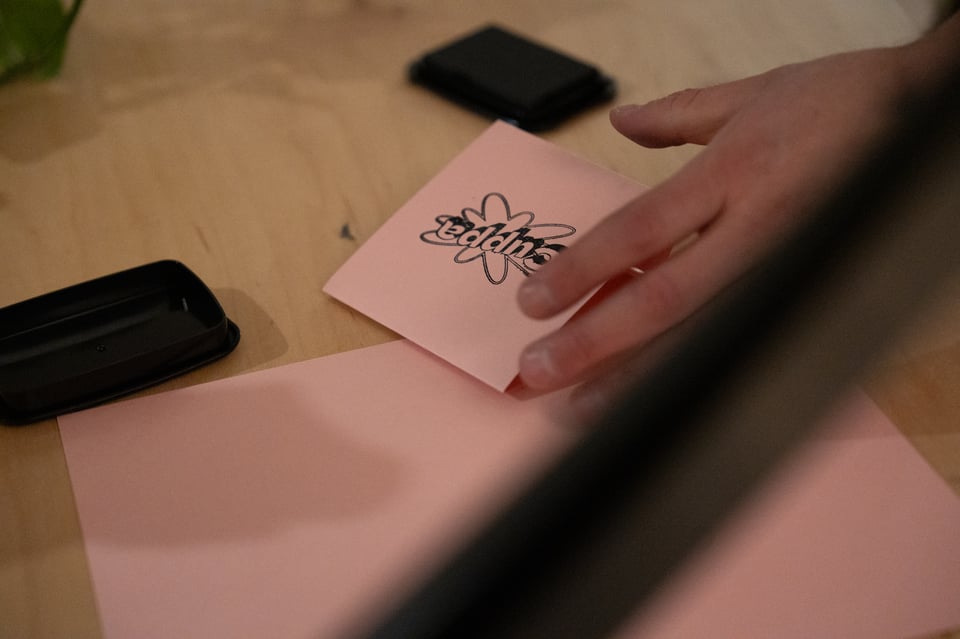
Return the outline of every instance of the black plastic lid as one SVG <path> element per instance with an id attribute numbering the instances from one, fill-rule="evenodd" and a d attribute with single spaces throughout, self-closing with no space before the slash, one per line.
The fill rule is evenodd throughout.
<path id="1" fill-rule="evenodd" d="M 226 317 L 219 303 L 207 286 L 182 263 L 167 259 L 105 276 L 0 309 L 0 422 L 15 424 L 31 422 L 84 408 L 148 387 L 223 357 L 234 349 L 240 338 L 239 328 Z"/>
<path id="2" fill-rule="evenodd" d="M 410 79 L 478 113 L 507 121 L 529 131 L 547 130 L 580 110 L 612 98 L 616 91 L 616 83 L 594 66 L 496 25 L 489 25 L 430 52 L 409 66 Z"/>

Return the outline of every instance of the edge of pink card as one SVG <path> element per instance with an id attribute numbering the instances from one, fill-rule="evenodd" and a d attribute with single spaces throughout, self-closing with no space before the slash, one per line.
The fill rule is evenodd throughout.
<path id="1" fill-rule="evenodd" d="M 521 314 L 515 298 L 519 286 L 526 274 L 579 238 L 602 219 L 642 193 L 645 187 L 627 178 L 589 162 L 546 141 L 503 122 L 496 122 L 456 157 L 379 228 L 328 281 L 323 291 L 499 390 L 505 390 L 517 374 L 519 353 L 527 344 L 564 324 L 583 302 L 550 320 L 533 320 Z"/>

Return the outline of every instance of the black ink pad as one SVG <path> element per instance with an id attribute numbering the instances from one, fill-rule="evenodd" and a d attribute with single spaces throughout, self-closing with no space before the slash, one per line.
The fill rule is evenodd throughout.
<path id="1" fill-rule="evenodd" d="M 410 76 L 413 81 L 479 113 L 505 120 L 530 131 L 547 129 L 579 111 L 597 103 L 611 99 L 615 93 L 615 83 L 594 66 L 497 26 L 487 26 L 426 54 L 410 66 Z"/>
<path id="2" fill-rule="evenodd" d="M 0 309 L 0 422 L 11 424 L 26 423 L 89 407 L 158 383 L 223 357 L 234 349 L 240 339 L 239 328 L 226 317 L 218 301 L 202 281 L 182 263 L 166 260 L 111 274 Z"/>

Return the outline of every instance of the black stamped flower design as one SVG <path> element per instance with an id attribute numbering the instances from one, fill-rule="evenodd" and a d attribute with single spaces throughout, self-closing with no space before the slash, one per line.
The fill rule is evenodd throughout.
<path id="1" fill-rule="evenodd" d="M 544 264 L 567 246 L 555 241 L 576 234 L 576 228 L 567 224 L 551 223 L 534 224 L 535 214 L 529 210 L 511 214 L 510 206 L 505 196 L 499 193 L 491 192 L 484 196 L 479 210 L 471 207 L 462 208 L 459 216 L 441 215 L 435 218 L 437 228 L 420 234 L 421 240 L 430 244 L 461 247 L 454 257 L 454 263 L 462 264 L 481 260 L 486 278 L 491 284 L 498 285 L 505 281 L 511 265 L 527 276 Z"/>

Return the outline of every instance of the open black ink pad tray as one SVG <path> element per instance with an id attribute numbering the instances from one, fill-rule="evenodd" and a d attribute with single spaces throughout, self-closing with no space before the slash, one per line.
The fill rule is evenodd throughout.
<path id="1" fill-rule="evenodd" d="M 94 405 L 139 390 L 211 362 L 231 352 L 239 341 L 239 328 L 226 317 L 217 299 L 200 279 L 183 264 L 167 259 L 95 279 L 0 309 L 0 422 L 11 424 L 32 422 Z"/>

